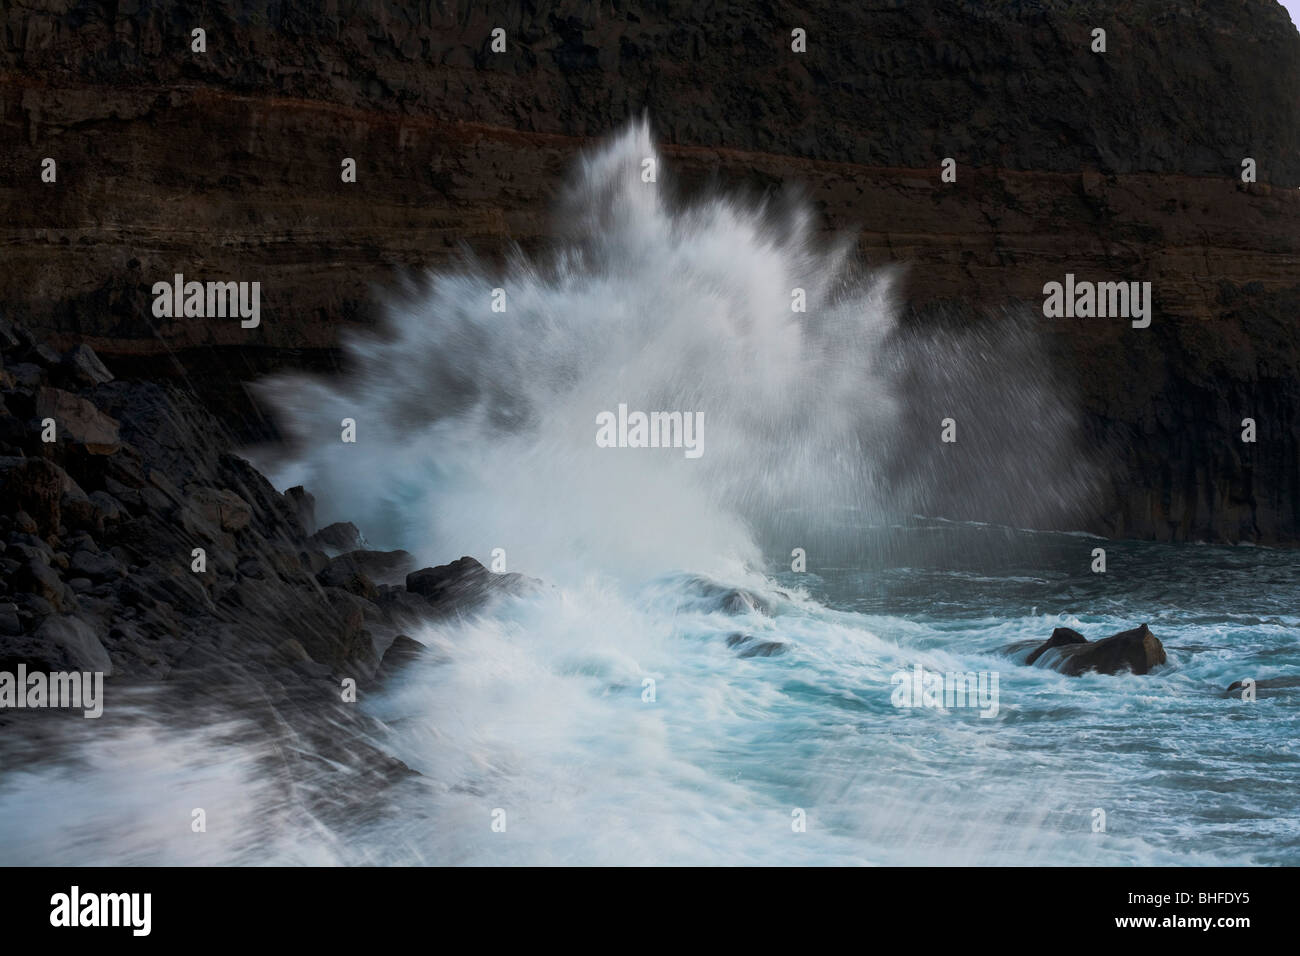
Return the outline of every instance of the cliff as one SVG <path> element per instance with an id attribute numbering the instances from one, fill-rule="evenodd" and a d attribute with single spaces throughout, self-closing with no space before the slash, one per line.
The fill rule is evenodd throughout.
<path id="1" fill-rule="evenodd" d="M 467 3 L 353 10 L 331 2 L 310 13 L 275 4 L 7 3 L 0 71 L 5 267 L 0 273 L 2 309 L 61 347 L 89 343 L 122 375 L 188 378 L 245 438 L 267 431 L 240 383 L 284 364 L 329 367 L 342 328 L 375 321 L 371 292 L 409 269 L 445 264 L 463 242 L 484 256 L 546 243 L 551 202 L 578 150 L 647 110 L 682 188 L 804 186 L 830 234 L 855 228 L 865 261 L 908 265 L 904 293 L 915 324 L 1022 303 L 1040 309 L 1043 284 L 1065 276 L 1152 282 L 1155 320 L 1145 331 L 1112 319 L 1042 319 L 1050 360 L 1078 399 L 1090 441 L 1108 463 L 1108 485 L 1085 524 L 1117 537 L 1300 542 L 1300 348 L 1293 325 L 1300 301 L 1300 36 L 1274 1 L 909 3 L 808 3 L 795 13 L 775 4 L 540 4 L 503 6 L 499 15 Z M 262 282 L 264 320 L 259 328 L 151 316 L 150 285 L 175 274 Z M 957 159 L 957 183 L 940 183 L 942 158 Z M 790 52 L 790 29 L 807 30 L 807 53 Z M 342 158 L 357 159 L 357 183 L 339 181 Z M 1239 441 L 1244 417 L 1258 421 L 1258 443 Z M 42 158 L 57 159 L 57 183 L 40 182 Z M 507 30 L 506 53 L 489 51 L 492 28 Z M 1258 183 L 1241 182 L 1242 158 L 1256 160 Z M 206 53 L 191 52 L 193 28 L 206 30 Z M 1089 50 L 1096 27 L 1106 30 L 1107 52 Z"/>

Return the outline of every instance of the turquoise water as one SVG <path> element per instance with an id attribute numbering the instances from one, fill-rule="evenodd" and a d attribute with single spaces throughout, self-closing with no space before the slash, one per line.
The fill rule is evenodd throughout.
<path id="1" fill-rule="evenodd" d="M 663 576 L 630 597 L 594 583 L 512 602 L 487 619 L 428 632 L 438 660 L 415 670 L 374 711 L 399 728 L 393 752 L 440 780 L 430 796 L 442 826 L 426 851 L 445 862 L 996 864 L 1286 864 L 1299 860 L 1297 688 L 1260 689 L 1254 703 L 1224 692 L 1232 681 L 1294 675 L 1300 619 L 1287 604 L 1296 580 L 1297 556 L 1263 549 L 1113 543 L 1082 536 L 1030 534 L 989 527 L 935 525 L 891 536 L 896 547 L 930 555 L 909 567 L 833 569 L 722 584 L 713 592 L 688 575 Z M 1162 640 L 1170 660 L 1151 674 L 1072 677 L 1019 663 L 1003 649 L 1068 625 L 1095 639 L 1146 621 Z M 972 709 L 898 708 L 891 703 L 891 676 L 919 664 L 928 671 L 997 671 L 1000 707 L 991 719 Z M 786 645 L 771 657 L 742 657 L 726 638 L 738 633 Z M 997 554 L 996 567 L 953 567 L 944 553 Z M 739 582 L 767 609 L 733 609 L 726 588 Z M 490 808 L 507 811 L 507 832 L 491 835 L 483 823 Z M 1108 573 L 1090 574 L 1091 549 L 1106 545 Z M 655 701 L 644 700 L 645 679 L 655 680 Z M 799 810 L 807 823 L 802 833 L 791 826 Z"/>
<path id="2" fill-rule="evenodd" d="M 351 767 L 336 754 L 312 756 L 290 722 L 272 734 L 242 726 L 239 712 L 211 701 L 205 729 L 171 719 L 165 699 L 113 688 L 111 722 L 64 720 L 63 761 L 44 762 L 8 740 L 0 780 L 0 858 L 12 863 L 816 864 L 1294 864 L 1300 861 L 1298 686 L 1269 687 L 1296 674 L 1300 618 L 1291 606 L 1300 555 L 1267 549 L 1141 544 L 968 525 L 925 523 L 904 532 L 861 532 L 865 550 L 911 558 L 905 566 L 823 567 L 800 574 L 664 575 L 633 584 L 597 575 L 501 602 L 482 615 L 454 620 L 414 633 L 430 653 L 359 704 L 380 723 L 363 741 L 338 730 L 339 753 L 362 753 L 361 743 L 402 760 L 420 775 L 373 788 L 363 756 Z M 1169 662 L 1147 675 L 1067 677 L 1006 650 L 1066 625 L 1094 639 L 1143 622 L 1164 642 Z M 996 672 L 998 709 L 894 707 L 893 676 L 919 665 L 927 672 Z M 1247 676 L 1262 682 L 1254 703 L 1224 689 Z M 204 806 L 213 825 L 199 837 L 187 829 L 192 807 Z M 1108 552 L 1105 576 L 1087 570 L 1098 545 Z M 336 806 L 325 816 L 309 793 Z"/>

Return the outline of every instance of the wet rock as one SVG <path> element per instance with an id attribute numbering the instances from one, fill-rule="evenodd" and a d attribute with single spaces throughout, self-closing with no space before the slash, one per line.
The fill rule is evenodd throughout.
<path id="1" fill-rule="evenodd" d="M 1066 637 L 1063 642 L 1050 647 L 1052 639 L 1044 643 L 1032 657 L 1065 674 L 1076 676 L 1088 672 L 1115 674 L 1127 671 L 1137 675 L 1146 674 L 1154 667 L 1166 662 L 1166 654 L 1160 641 L 1152 634 L 1147 625 L 1143 625 L 1095 642 L 1078 642 Z M 1053 653 L 1042 656 L 1047 650 Z"/>
<path id="2" fill-rule="evenodd" d="M 103 520 L 98 510 L 87 495 L 65 492 L 60 499 L 60 512 L 62 522 L 72 529 L 92 529 L 96 531 L 103 531 Z"/>
<path id="3" fill-rule="evenodd" d="M 40 532 L 40 528 L 34 518 L 24 510 L 20 510 L 13 516 L 13 524 L 16 529 L 22 532 L 35 535 Z"/>
<path id="4" fill-rule="evenodd" d="M 232 533 L 241 531 L 248 527 L 252 518 L 252 510 L 248 503 L 232 491 L 203 486 L 188 486 L 182 498 L 182 520 L 187 530 L 215 539 L 221 531 Z"/>
<path id="5" fill-rule="evenodd" d="M 302 566 L 308 570 L 314 575 L 318 574 L 328 566 L 331 559 L 324 552 L 313 549 L 303 551 L 299 553 L 299 560 Z"/>
<path id="6" fill-rule="evenodd" d="M 310 655 L 298 640 L 290 638 L 280 643 L 275 650 L 277 654 L 288 661 L 314 663 Z"/>
<path id="7" fill-rule="evenodd" d="M 14 583 L 22 591 L 47 601 L 53 609 L 62 609 L 64 598 L 64 587 L 57 572 L 44 562 L 36 558 L 32 558 L 23 563 L 14 576 Z"/>
<path id="8" fill-rule="evenodd" d="M 87 497 L 96 510 L 96 516 L 98 521 L 105 525 L 119 521 L 123 516 L 123 509 L 121 503 L 106 491 L 94 491 Z"/>
<path id="9" fill-rule="evenodd" d="M 372 580 L 378 584 L 388 584 L 403 583 L 407 574 L 413 569 L 416 560 L 410 553 L 403 550 L 388 551 L 356 550 L 341 556 L 349 558 Z"/>
<path id="10" fill-rule="evenodd" d="M 292 506 L 304 533 L 310 535 L 316 532 L 315 505 L 315 498 L 301 486 L 293 486 L 283 494 Z"/>
<path id="11" fill-rule="evenodd" d="M 60 356 L 54 349 L 42 343 L 36 343 L 28 349 L 25 356 L 28 360 L 37 364 L 46 369 L 56 368 L 60 363 Z"/>
<path id="12" fill-rule="evenodd" d="M 0 607 L 0 635 L 13 636 L 21 633 L 22 628 L 18 613 L 17 605 L 10 603 L 2 603 Z"/>
<path id="13" fill-rule="evenodd" d="M 252 519 L 252 510 L 250 506 L 243 498 L 231 491 L 223 489 L 218 493 L 220 501 L 220 525 L 223 530 L 229 532 L 238 532 L 248 527 Z"/>
<path id="14" fill-rule="evenodd" d="M 486 596 L 491 587 L 492 574 L 474 558 L 465 556 L 446 565 L 418 570 L 406 576 L 406 590 L 424 597 L 430 604 L 447 609 L 474 603 Z"/>
<path id="15" fill-rule="evenodd" d="M 110 554 L 95 553 L 87 550 L 81 550 L 74 553 L 69 564 L 69 570 L 73 575 L 99 581 L 121 578 L 127 575 L 127 568 Z"/>
<path id="16" fill-rule="evenodd" d="M 773 603 L 754 592 L 721 584 L 709 578 L 697 575 L 687 578 L 684 583 L 686 593 L 692 595 L 694 599 L 691 603 L 696 609 L 703 611 L 720 611 L 727 614 L 736 615 L 753 612 L 769 615 L 774 611 Z"/>
<path id="17" fill-rule="evenodd" d="M 19 346 L 20 341 L 16 333 L 15 328 L 7 319 L 0 318 L 0 350 L 8 350 L 15 349 Z"/>
<path id="18" fill-rule="evenodd" d="M 317 576 L 317 580 L 325 587 L 340 588 L 364 598 L 369 601 L 373 601 L 379 596 L 375 583 L 365 572 L 354 556 L 357 551 L 334 558 Z"/>
<path id="19" fill-rule="evenodd" d="M 52 615 L 45 620 L 33 634 L 15 637 L 0 637 L 0 668 L 12 670 L 19 662 L 31 669 L 45 671 L 89 671 L 111 675 L 113 666 L 108 653 L 91 627 L 79 618 L 63 615 Z"/>
<path id="20" fill-rule="evenodd" d="M 45 382 L 45 372 L 39 365 L 28 363 L 20 363 L 8 367 L 6 370 L 17 386 L 28 391 L 35 391 Z"/>
<path id="21" fill-rule="evenodd" d="M 1254 681 L 1254 689 L 1257 698 L 1277 696 L 1279 691 L 1288 691 L 1294 689 L 1300 689 L 1300 676 L 1284 676 L 1280 677 L 1259 679 Z M 1245 688 L 1245 682 L 1241 680 L 1232 683 L 1224 692 L 1224 696 L 1238 697 Z"/>
<path id="22" fill-rule="evenodd" d="M 428 652 L 425 646 L 403 634 L 399 634 L 388 647 L 381 658 L 379 670 L 379 676 L 391 676 L 417 660 Z"/>
<path id="23" fill-rule="evenodd" d="M 110 455 L 116 453 L 121 447 L 118 422 L 104 414 L 88 401 L 60 389 L 45 387 L 37 392 L 36 415 L 39 419 L 52 418 L 56 421 L 58 439 L 62 442 L 69 441 L 77 444 L 93 455 Z"/>
<path id="24" fill-rule="evenodd" d="M 380 588 L 380 594 L 376 602 L 388 621 L 399 626 L 415 623 L 429 616 L 432 610 L 431 605 L 423 596 L 409 591 L 402 587 Z"/>
<path id="25" fill-rule="evenodd" d="M 236 565 L 236 572 L 243 578 L 251 578 L 257 580 L 263 580 L 266 576 L 266 571 L 260 559 L 254 556 L 246 556 L 239 559 Z"/>
<path id="26" fill-rule="evenodd" d="M 78 384 L 89 387 L 108 382 L 113 380 L 113 375 L 105 366 L 93 349 L 88 346 L 79 344 L 65 352 L 61 360 L 62 369 Z"/>
<path id="27" fill-rule="evenodd" d="M 738 657 L 742 658 L 765 657 L 775 656 L 783 653 L 787 650 L 787 646 L 784 642 L 770 641 L 760 641 L 753 636 L 741 633 L 733 633 L 726 638 L 727 646 L 738 650 Z"/>
<path id="28" fill-rule="evenodd" d="M 61 503 L 65 486 L 70 480 L 60 467 L 43 458 L 0 459 L 0 480 L 3 484 L 3 494 L 33 521 L 41 534 L 51 534 L 56 532 L 61 523 Z"/>
<path id="29" fill-rule="evenodd" d="M 1080 633 L 1072 629 L 1064 627 L 1056 627 L 1050 638 L 1030 653 L 1024 664 L 1031 665 L 1046 651 L 1052 648 L 1072 644 L 1084 644 L 1088 643 L 1087 639 Z"/>
<path id="30" fill-rule="evenodd" d="M 318 531 L 309 540 L 319 548 L 338 553 L 344 553 L 364 549 L 365 545 L 364 540 L 356 526 L 350 522 L 336 522 Z"/>

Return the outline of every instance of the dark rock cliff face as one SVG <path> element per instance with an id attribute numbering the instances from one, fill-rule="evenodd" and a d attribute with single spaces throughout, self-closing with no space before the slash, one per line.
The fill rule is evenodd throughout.
<path id="1" fill-rule="evenodd" d="M 1091 530 L 1122 537 L 1300 542 L 1300 134 L 1300 36 L 1274 1 L 908 3 L 814 3 L 793 14 L 780 5 L 614 4 L 441 5 L 305 10 L 278 4 L 7 4 L 0 62 L 0 124 L 8 148 L 0 170 L 5 255 L 0 304 L 60 349 L 84 341 L 109 359 L 119 374 L 186 375 L 246 438 L 265 428 L 238 383 L 272 367 L 330 365 L 341 327 L 375 321 L 371 292 L 406 268 L 445 264 L 463 241 L 484 256 L 546 243 L 551 202 L 578 150 L 646 109 L 684 190 L 714 182 L 763 190 L 802 185 L 831 232 L 855 228 L 869 264 L 908 263 L 903 292 L 920 327 L 960 306 L 971 316 L 1015 302 L 1041 308 L 1043 283 L 1065 277 L 1152 282 L 1153 325 L 1140 331 L 1117 319 L 1041 319 L 1050 361 L 1079 404 L 1089 441 L 1108 464 L 1107 486 L 1082 521 Z M 176 274 L 262 282 L 262 326 L 152 317 L 149 286 Z M 957 159 L 957 183 L 939 182 L 942 158 Z M 358 182 L 340 183 L 342 158 L 357 159 Z M 807 30 L 807 53 L 790 52 L 790 29 Z M 507 30 L 507 52 L 489 52 L 492 28 Z M 1242 418 L 1257 420 L 1258 442 L 1240 442 Z M 57 183 L 40 182 L 41 160 L 57 159 Z M 1107 53 L 1090 52 L 1091 30 L 1106 29 Z M 192 28 L 206 29 L 207 53 L 191 53 Z M 1241 182 L 1243 158 L 1257 161 L 1258 183 Z"/>
<path id="2" fill-rule="evenodd" d="M 311 526 L 312 498 L 301 486 L 281 494 L 248 462 L 229 451 L 234 436 L 188 392 L 151 383 L 118 381 L 91 350 L 80 346 L 61 355 L 23 329 L 0 319 L 0 669 L 100 670 L 108 674 L 160 677 L 218 668 L 235 660 L 275 680 L 374 679 L 401 632 L 448 613 L 468 613 L 490 598 L 538 585 L 518 574 L 492 574 L 468 556 L 449 566 L 416 570 L 410 553 L 365 550 L 331 526 L 318 532 Z"/>

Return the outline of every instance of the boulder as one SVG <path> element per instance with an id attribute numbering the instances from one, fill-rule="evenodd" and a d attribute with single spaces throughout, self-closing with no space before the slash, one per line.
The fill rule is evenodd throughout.
<path id="1" fill-rule="evenodd" d="M 309 540 L 319 548 L 339 554 L 365 548 L 364 540 L 356 526 L 350 522 L 336 522 L 321 529 L 311 536 Z"/>
<path id="2" fill-rule="evenodd" d="M 1056 652 L 1047 657 L 1045 663 L 1064 674 L 1077 676 L 1090 671 L 1105 674 L 1114 674 L 1128 671 L 1134 674 L 1146 674 L 1154 667 L 1164 663 L 1167 659 L 1162 643 L 1152 633 L 1147 625 L 1143 625 L 1095 642 L 1079 641 L 1082 636 L 1066 628 L 1057 628 L 1051 638 L 1032 653 L 1026 662 L 1037 661 L 1048 649 Z"/>
<path id="3" fill-rule="evenodd" d="M 415 560 L 411 554 L 403 550 L 387 551 L 355 550 L 340 556 L 351 559 L 363 573 L 378 584 L 402 584 L 406 576 L 413 568 Z"/>
<path id="4" fill-rule="evenodd" d="M 78 550 L 71 558 L 69 571 L 75 576 L 87 578 L 95 581 L 114 580 L 125 577 L 127 573 L 126 567 L 112 555 L 107 553 L 95 553 L 89 550 Z"/>
<path id="5" fill-rule="evenodd" d="M 71 484 L 71 479 L 56 465 L 42 458 L 5 458 L 0 461 L 0 479 L 3 483 L 3 493 L 10 506 L 29 514 L 35 522 L 41 534 L 48 535 L 56 532 L 61 522 L 61 503 L 65 488 Z"/>
<path id="6" fill-rule="evenodd" d="M 382 676 L 390 676 L 407 666 L 427 653 L 427 647 L 403 634 L 399 634 L 388 647 L 381 658 L 379 671 Z"/>
<path id="7" fill-rule="evenodd" d="M 329 563 L 316 577 L 323 587 L 340 588 L 348 592 L 364 598 L 369 601 L 374 601 L 378 596 L 376 585 L 354 556 L 358 552 L 354 552 L 333 558 Z"/>
<path id="8" fill-rule="evenodd" d="M 423 597 L 434 605 L 454 606 L 479 600 L 487 594 L 492 585 L 492 574 L 480 563 L 468 555 L 446 565 L 418 570 L 406 576 L 406 589 Z"/>
<path id="9" fill-rule="evenodd" d="M 1027 665 L 1031 665 L 1046 651 L 1054 647 L 1073 644 L 1084 644 L 1088 643 L 1087 639 L 1080 633 L 1069 628 L 1056 627 L 1048 640 L 1030 653 L 1025 662 Z"/>
<path id="10" fill-rule="evenodd" d="M 783 654 L 787 650 L 787 646 L 784 642 L 770 641 L 760 641 L 751 635 L 740 633 L 731 633 L 726 640 L 727 646 L 738 650 L 738 656 L 742 658 L 767 657 Z"/>
<path id="11" fill-rule="evenodd" d="M 316 531 L 315 510 L 315 498 L 301 486 L 294 486 L 284 492 L 285 499 L 289 502 L 297 516 L 303 532 L 309 535 Z"/>
<path id="12" fill-rule="evenodd" d="M 1300 676 L 1268 678 L 1255 680 L 1253 689 L 1257 697 L 1264 697 L 1277 696 L 1278 691 L 1300 690 Z M 1237 697 L 1247 688 L 1244 682 L 1239 680 L 1232 683 L 1224 692 L 1224 696 Z"/>
<path id="13" fill-rule="evenodd" d="M 92 628 L 79 618 L 63 615 L 52 615 L 31 635 L 0 638 L 0 669 L 12 670 L 21 662 L 31 670 L 52 671 L 92 671 L 112 675 L 112 665 L 109 655 Z"/>
<path id="14" fill-rule="evenodd" d="M 38 391 L 36 402 L 36 417 L 40 419 L 53 418 L 56 423 L 58 440 L 76 443 L 93 455 L 112 455 L 121 448 L 118 422 L 99 411 L 93 404 L 75 395 L 60 389 L 44 387 Z"/>
<path id="15" fill-rule="evenodd" d="M 90 387 L 112 381 L 114 376 L 107 369 L 91 347 L 79 344 L 64 353 L 61 364 L 66 374 L 79 384 Z"/>

